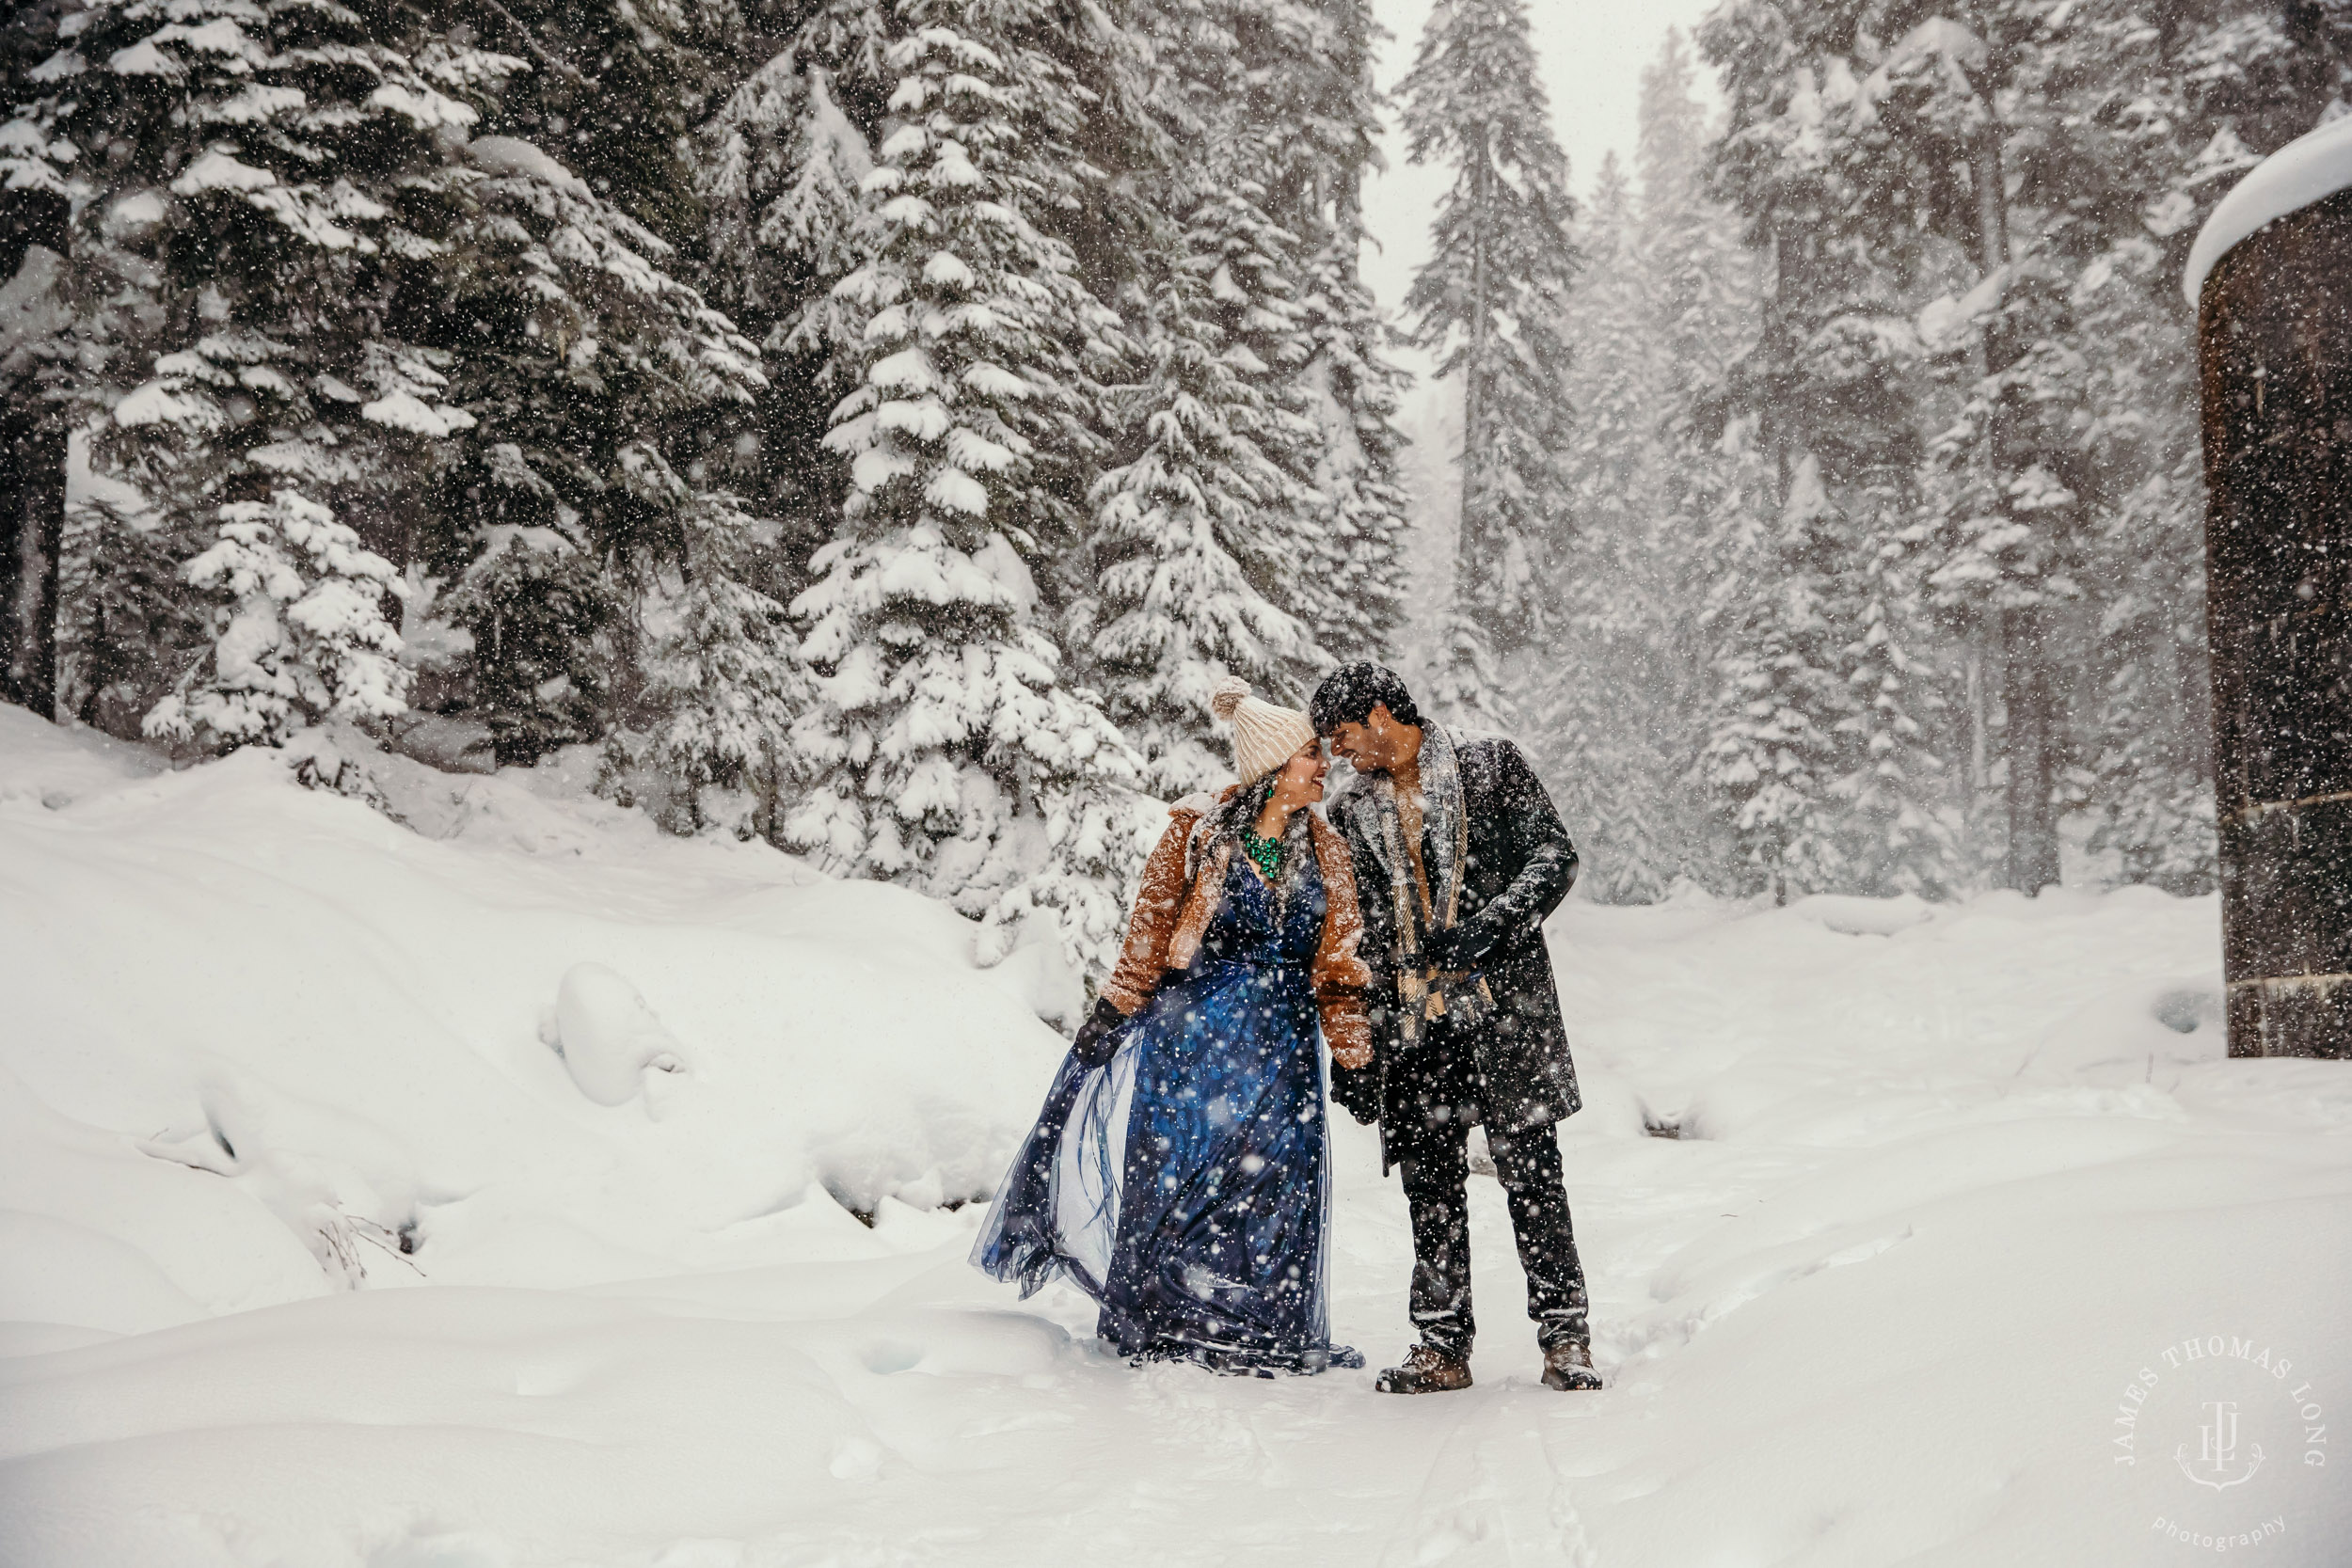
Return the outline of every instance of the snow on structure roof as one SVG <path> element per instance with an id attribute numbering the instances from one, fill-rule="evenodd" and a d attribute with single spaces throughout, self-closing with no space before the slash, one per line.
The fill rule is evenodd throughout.
<path id="1" fill-rule="evenodd" d="M 2192 308 L 2199 306 L 2203 282 L 2215 264 L 2233 247 L 2268 224 L 2352 185 L 2352 115 L 2345 115 L 2313 129 L 2260 163 L 2225 197 L 2203 227 L 2189 255 L 2183 288 Z"/>

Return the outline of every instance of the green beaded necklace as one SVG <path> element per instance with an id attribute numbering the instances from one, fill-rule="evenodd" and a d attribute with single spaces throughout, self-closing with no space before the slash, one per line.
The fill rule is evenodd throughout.
<path id="1" fill-rule="evenodd" d="M 1268 838 L 1261 837 L 1252 830 L 1245 830 L 1242 838 L 1244 851 L 1270 885 L 1279 879 L 1285 850 L 1284 841 L 1281 837 Z"/>

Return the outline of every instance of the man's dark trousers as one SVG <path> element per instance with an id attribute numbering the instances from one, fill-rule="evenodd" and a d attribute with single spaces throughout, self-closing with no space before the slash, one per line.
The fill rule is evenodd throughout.
<path id="1" fill-rule="evenodd" d="M 1424 1343 L 1454 1355 L 1467 1357 L 1474 1336 L 1467 1208 L 1467 1109 L 1476 1091 L 1456 1073 L 1439 1072 L 1437 1079 L 1456 1081 L 1450 1090 L 1432 1085 L 1438 1097 L 1452 1101 L 1456 1114 L 1442 1124 L 1422 1129 L 1399 1171 L 1410 1213 L 1416 1260 L 1409 1293 L 1409 1314 Z M 1506 1197 L 1539 1345 L 1547 1353 L 1566 1342 L 1588 1342 L 1588 1299 L 1564 1186 L 1556 1124 L 1546 1122 L 1508 1136 L 1487 1129 L 1488 1147 Z M 1445 1028 L 1433 1028 L 1429 1046 L 1448 1055 Z"/>

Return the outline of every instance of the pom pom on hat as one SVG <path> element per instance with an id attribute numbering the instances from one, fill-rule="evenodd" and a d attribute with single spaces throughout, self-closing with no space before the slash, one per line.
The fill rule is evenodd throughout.
<path id="1" fill-rule="evenodd" d="M 1232 727 L 1236 768 L 1244 785 L 1252 784 L 1287 763 L 1292 756 L 1319 737 L 1306 713 L 1269 704 L 1251 696 L 1248 681 L 1230 674 L 1221 678 L 1214 689 L 1209 702 L 1214 715 Z"/>

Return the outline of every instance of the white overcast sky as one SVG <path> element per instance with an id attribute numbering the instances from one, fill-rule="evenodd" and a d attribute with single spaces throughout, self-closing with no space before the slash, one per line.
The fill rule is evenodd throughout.
<path id="1" fill-rule="evenodd" d="M 1717 0 L 1530 0 L 1532 27 L 1556 133 L 1569 159 L 1571 180 L 1580 197 L 1587 193 L 1604 154 L 1613 148 L 1630 166 L 1641 72 L 1655 57 L 1668 27 L 1678 25 L 1688 34 Z M 1384 149 L 1391 166 L 1366 182 L 1365 214 L 1375 245 L 1362 257 L 1363 273 L 1382 305 L 1393 309 L 1400 304 L 1414 270 L 1427 256 L 1429 227 L 1447 176 L 1439 168 L 1408 166 L 1392 112 Z M 1391 90 L 1411 66 L 1431 0 L 1375 0 L 1375 16 L 1392 36 L 1384 45 L 1376 78 L 1382 91 Z"/>

